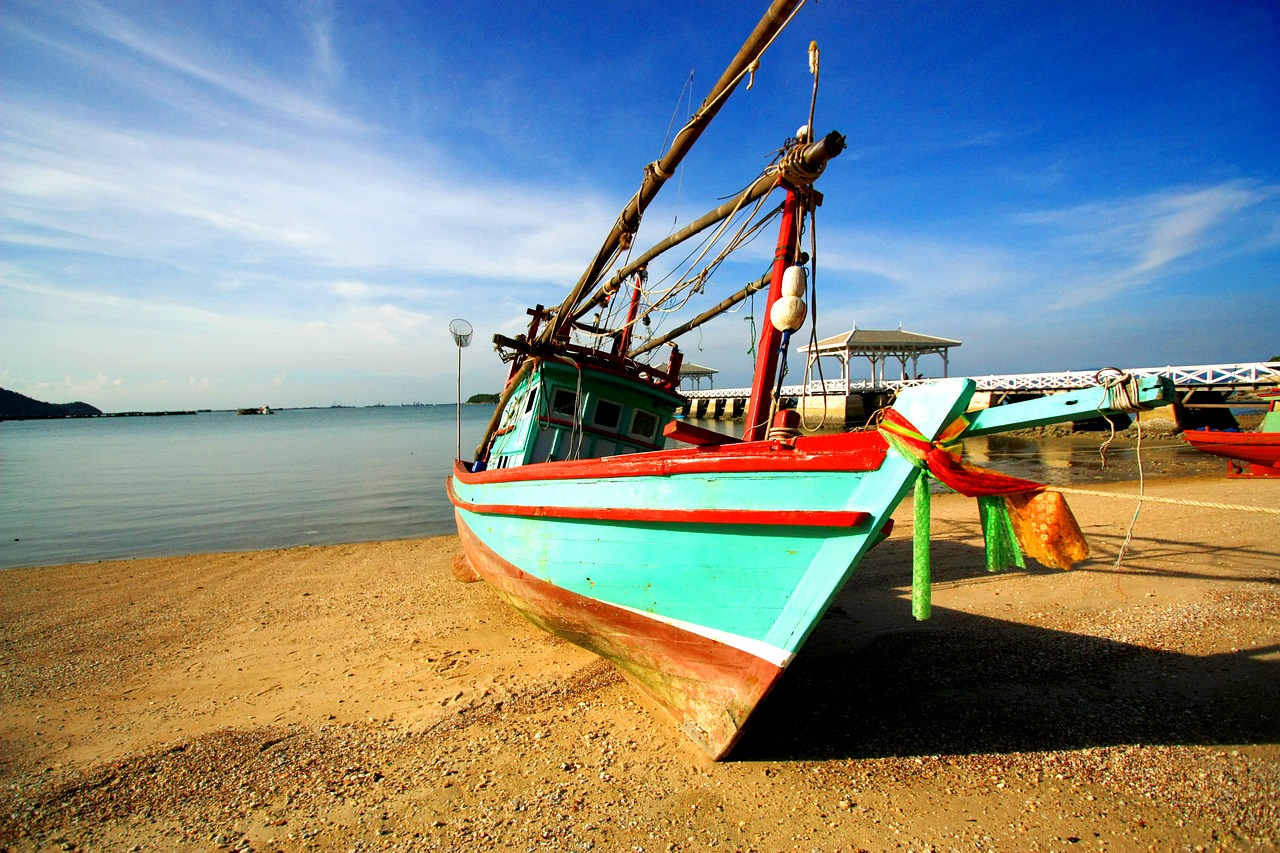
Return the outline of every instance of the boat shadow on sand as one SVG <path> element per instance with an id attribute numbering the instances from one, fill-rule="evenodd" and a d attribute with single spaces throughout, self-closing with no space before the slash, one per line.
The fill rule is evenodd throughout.
<path id="1" fill-rule="evenodd" d="M 1029 625 L 937 606 L 929 622 L 914 622 L 903 584 L 910 576 L 911 542 L 894 539 L 881 545 L 843 590 L 779 684 L 758 710 L 732 757 L 738 761 L 822 759 L 1052 751 L 1133 744 L 1187 745 L 1276 743 L 1280 738 L 1280 646 L 1273 645 L 1207 655 L 1187 654 L 1090 634 Z M 1207 604 L 1191 609 L 1206 619 L 1137 625 L 1115 624 L 1097 632 L 1123 638 L 1144 632 L 1163 639 L 1149 645 L 1180 645 L 1185 635 L 1231 620 L 1230 604 Z M 980 546 L 946 541 L 934 549 L 934 582 L 981 583 L 986 576 Z M 1105 556 L 1075 569 L 1117 574 L 1117 581 L 1140 574 L 1179 575 L 1149 567 L 1150 553 L 1203 552 L 1202 544 L 1134 541 L 1142 555 L 1117 572 Z M 1027 574 L 1061 575 L 1060 571 L 1029 564 Z M 1253 583 L 1276 583 L 1272 572 L 1244 579 Z M 1280 556 L 1258 553 L 1258 565 L 1275 565 Z M 1119 542 L 1098 543 L 1114 554 Z"/>

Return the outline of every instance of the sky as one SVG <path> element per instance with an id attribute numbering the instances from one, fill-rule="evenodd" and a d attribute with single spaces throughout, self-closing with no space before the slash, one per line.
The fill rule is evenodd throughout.
<path id="1" fill-rule="evenodd" d="M 557 305 L 577 279 L 679 119 L 704 97 L 763 13 L 766 3 L 415 2 L 7 0 L 0 7 L 0 387 L 52 402 L 86 401 L 106 411 L 454 402 L 460 355 L 463 395 L 499 391 L 506 372 L 491 349 L 491 335 L 522 332 L 533 304 Z M 846 134 L 849 149 L 826 168 L 817 220 L 817 335 L 896 328 L 964 341 L 951 355 L 950 375 L 1261 361 L 1280 352 L 1280 7 L 1272 0 L 1121 2 L 810 1 L 766 53 L 750 90 L 740 87 L 647 213 L 637 244 L 645 247 L 747 185 L 808 116 L 813 84 L 806 52 L 814 39 L 822 52 L 814 126 Z M 748 304 L 682 339 L 686 360 L 718 369 L 717 388 L 750 384 L 750 330 L 763 306 Z M 767 270 L 772 234 L 711 280 L 702 310 Z M 473 345 L 459 352 L 447 331 L 455 317 L 475 326 Z"/>

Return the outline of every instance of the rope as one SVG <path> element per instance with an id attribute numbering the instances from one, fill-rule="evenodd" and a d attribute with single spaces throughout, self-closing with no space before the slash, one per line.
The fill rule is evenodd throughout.
<path id="1" fill-rule="evenodd" d="M 816 226 L 816 208 L 809 209 L 810 227 L 810 264 L 812 272 L 810 290 L 811 311 L 809 349 L 802 377 L 802 390 L 800 408 L 803 428 L 811 432 L 817 432 L 825 426 L 828 418 L 828 396 L 825 391 L 825 380 L 821 360 L 813 355 L 818 352 L 818 340 L 817 331 L 819 319 L 818 310 L 818 289 L 817 282 L 818 264 Z M 816 364 L 818 380 L 825 393 L 821 395 L 822 403 L 822 413 L 816 425 L 810 426 L 806 414 L 812 370 Z"/>
<path id="2" fill-rule="evenodd" d="M 1094 380 L 1106 390 L 1106 402 L 1098 404 L 1099 415 L 1103 407 L 1128 413 L 1137 413 L 1152 407 L 1139 401 L 1140 388 L 1137 378 L 1117 368 L 1106 366 L 1095 373 Z M 1137 442 L 1135 450 L 1138 472 L 1138 501 L 1116 559 L 1115 568 L 1119 568 L 1131 544 L 1145 494 L 1145 479 L 1142 461 L 1142 448 L 1143 436 L 1141 419 L 1137 418 Z M 1111 433 L 1099 448 L 1102 465 L 1105 469 L 1108 449 L 1116 437 L 1115 421 L 1105 415 Z"/>
<path id="3" fill-rule="evenodd" d="M 1095 374 L 1095 381 L 1107 391 L 1107 402 L 1104 407 L 1130 413 L 1135 413 L 1153 408 L 1139 401 L 1140 386 L 1137 377 L 1113 367 L 1104 367 Z"/>
<path id="4" fill-rule="evenodd" d="M 1280 515 L 1280 507 L 1264 507 L 1184 499 L 1164 498 L 1147 495 L 1133 495 L 1114 492 L 1059 486 L 1048 486 L 1048 489 L 1066 494 L 1076 494 L 1174 505 Z"/>
<path id="5" fill-rule="evenodd" d="M 793 186 L 811 186 L 821 175 L 825 167 L 825 163 L 815 166 L 810 166 L 805 163 L 802 157 L 803 145 L 795 145 L 779 165 L 779 170 L 785 180 Z"/>

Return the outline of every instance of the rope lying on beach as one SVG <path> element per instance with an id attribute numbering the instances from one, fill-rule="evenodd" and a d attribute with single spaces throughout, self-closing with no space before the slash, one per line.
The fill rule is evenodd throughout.
<path id="1" fill-rule="evenodd" d="M 1280 507 L 1263 507 L 1183 499 L 1164 498 L 1147 495 L 1131 494 L 1058 486 L 1048 486 L 1049 490 L 1061 492 L 1067 494 L 1078 494 L 1176 505 L 1261 513 L 1280 515 Z"/>

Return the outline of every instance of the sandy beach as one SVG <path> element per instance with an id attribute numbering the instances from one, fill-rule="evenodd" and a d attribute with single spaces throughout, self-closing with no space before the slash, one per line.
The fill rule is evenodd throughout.
<path id="1" fill-rule="evenodd" d="M 7 850 L 756 850 L 1268 850 L 1280 842 L 1280 516 L 1177 504 L 1144 503 L 1123 565 L 1113 566 L 1136 505 L 1132 499 L 1069 496 L 1094 556 L 1068 573 L 1039 567 L 994 576 L 984 571 L 975 503 L 952 494 L 934 500 L 934 617 L 918 624 L 910 616 L 910 500 L 899 509 L 897 532 L 863 563 L 726 763 L 711 764 L 606 663 L 538 631 L 505 608 L 483 584 L 460 584 L 451 575 L 455 537 L 0 571 L 0 848 Z M 1229 480 L 1215 474 L 1147 480 L 1147 494 L 1170 499 L 1280 507 L 1280 480 Z M 1136 482 L 1098 487 L 1132 496 Z"/>

